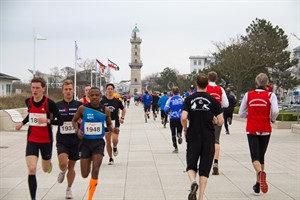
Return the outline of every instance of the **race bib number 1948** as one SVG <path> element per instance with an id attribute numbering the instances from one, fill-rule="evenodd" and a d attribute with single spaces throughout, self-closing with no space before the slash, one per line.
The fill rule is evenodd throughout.
<path id="1" fill-rule="evenodd" d="M 85 122 L 84 131 L 85 134 L 88 135 L 101 135 L 102 133 L 102 122 Z"/>

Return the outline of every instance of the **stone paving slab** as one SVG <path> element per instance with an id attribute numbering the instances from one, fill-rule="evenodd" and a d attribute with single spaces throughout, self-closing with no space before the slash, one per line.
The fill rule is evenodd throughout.
<path id="1" fill-rule="evenodd" d="M 173 154 L 171 136 L 169 128 L 163 128 L 159 120 L 154 121 L 152 117 L 145 124 L 143 116 L 143 107 L 131 105 L 127 112 L 125 123 L 121 127 L 119 149 L 119 154 L 115 159 L 115 165 L 108 166 L 108 157 L 104 157 L 100 172 L 99 182 L 93 200 L 182 200 L 187 199 L 190 185 L 185 169 L 185 153 L 186 145 L 184 141 L 179 147 L 179 154 Z M 245 128 L 245 121 L 234 119 L 230 129 L 230 135 L 226 135 L 223 127 L 221 138 L 221 151 L 219 164 L 220 170 L 220 176 L 210 176 L 205 195 L 206 200 L 247 200 L 251 199 L 274 200 L 300 200 L 300 145 L 299 134 L 292 133 L 290 129 L 274 129 L 266 155 L 266 167 L 269 192 L 258 197 L 253 195 L 252 187 L 255 181 L 255 177 L 250 158 Z M 26 130 L 18 132 L 0 132 L 0 200 L 17 200 L 30 199 L 27 181 L 27 169 L 25 160 Z M 51 174 L 46 174 L 42 172 L 40 159 L 37 175 L 38 186 L 37 195 L 37 200 L 61 200 L 65 198 L 66 181 L 61 184 L 57 183 L 58 165 L 55 145 L 53 151 L 53 170 Z M 76 166 L 77 175 L 72 188 L 75 200 L 87 199 L 89 178 L 83 179 L 80 175 L 79 161 Z"/>

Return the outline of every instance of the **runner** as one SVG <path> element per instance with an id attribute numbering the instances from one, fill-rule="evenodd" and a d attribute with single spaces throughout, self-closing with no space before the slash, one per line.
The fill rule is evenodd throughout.
<path id="1" fill-rule="evenodd" d="M 61 117 L 54 101 L 43 95 L 43 93 L 45 90 L 46 83 L 44 79 L 40 77 L 34 77 L 31 81 L 31 87 L 32 97 L 28 98 L 25 102 L 28 108 L 28 114 L 23 121 L 16 125 L 16 130 L 20 130 L 24 124 L 29 123 L 28 133 L 27 137 L 26 156 L 26 160 L 28 171 L 28 184 L 31 197 L 32 200 L 36 200 L 37 181 L 36 176 L 37 165 L 38 161 L 39 153 L 40 151 L 42 158 L 42 168 L 44 172 L 51 173 L 52 169 L 51 157 L 52 157 L 53 134 L 51 125 L 62 125 L 63 121 Z"/>
<path id="2" fill-rule="evenodd" d="M 214 98 L 205 91 L 208 84 L 208 80 L 207 76 L 203 74 L 199 74 L 197 77 L 197 92 L 187 97 L 184 102 L 181 120 L 187 144 L 186 158 L 187 164 L 187 169 L 188 176 L 191 182 L 191 190 L 187 200 L 196 200 L 196 196 L 198 188 L 198 185 L 196 180 L 197 170 L 199 174 L 199 196 L 198 200 L 203 200 L 206 187 L 214 156 L 215 145 L 214 124 L 221 126 L 224 122 L 222 114 L 222 110 L 220 105 L 215 98 Z M 189 120 L 189 127 L 188 124 L 188 118 Z"/>
<path id="3" fill-rule="evenodd" d="M 164 109 L 166 103 L 169 98 L 167 95 L 167 93 L 168 92 L 164 91 L 164 95 L 160 98 L 158 102 L 158 106 L 160 107 L 161 115 L 161 123 L 162 123 L 164 128 L 166 128 L 166 124 L 168 119 L 168 115 L 165 114 Z"/>
<path id="4" fill-rule="evenodd" d="M 158 105 L 159 97 L 155 91 L 153 91 L 152 96 L 153 102 L 152 100 L 151 106 L 152 104 L 153 119 L 156 120 L 157 116 L 158 109 Z"/>
<path id="5" fill-rule="evenodd" d="M 119 155 L 118 154 L 118 150 L 117 146 L 119 141 L 120 124 L 123 124 L 124 122 L 126 111 L 125 107 L 119 99 L 117 99 L 113 96 L 115 87 L 114 84 L 110 83 L 106 85 L 106 96 L 103 96 L 101 103 L 102 104 L 109 108 L 111 115 L 111 119 L 115 122 L 113 131 L 110 131 L 106 130 L 105 138 L 106 142 L 106 149 L 109 156 L 109 165 L 115 164 L 114 163 L 114 159 L 112 158 L 112 154 L 115 156 Z M 123 111 L 121 113 L 121 117 L 119 120 L 119 109 Z"/>
<path id="6" fill-rule="evenodd" d="M 254 195 L 260 195 L 260 190 L 265 194 L 268 190 L 268 186 L 266 181 L 265 164 L 265 154 L 267 149 L 271 134 L 272 130 L 271 122 L 274 123 L 279 113 L 278 103 L 276 95 L 272 92 L 268 91 L 268 78 L 266 74 L 260 72 L 255 79 L 256 89 L 252 91 L 247 92 L 244 96 L 241 104 L 239 112 L 239 116 L 247 119 L 246 129 L 251 158 L 253 166 L 256 172 L 256 182 L 253 187 Z"/>
<path id="7" fill-rule="evenodd" d="M 220 104 L 222 108 L 227 108 L 229 104 L 226 94 L 223 88 L 217 85 L 216 86 L 217 77 L 217 73 L 213 71 L 212 71 L 208 73 L 208 81 L 209 83 L 206 91 L 217 100 Z M 220 137 L 222 126 L 216 125 L 214 125 L 215 133 L 215 152 L 213 168 L 213 175 L 219 175 L 219 166 L 218 164 L 220 152 Z"/>
<path id="8" fill-rule="evenodd" d="M 89 93 L 90 88 L 91 90 L 91 86 L 88 84 L 87 84 L 84 89 L 84 93 L 85 93 L 84 97 L 79 100 L 84 104 L 88 104 L 90 101 L 90 99 L 88 95 Z"/>
<path id="9" fill-rule="evenodd" d="M 175 148 L 173 152 L 174 153 L 178 153 L 178 148 L 176 139 L 176 135 L 178 139 L 178 143 L 181 144 L 182 142 L 182 127 L 180 119 L 181 119 L 182 112 L 183 100 L 179 93 L 179 89 L 178 87 L 174 87 L 172 88 L 172 92 L 174 95 L 170 98 L 169 98 L 165 105 L 164 110 L 164 111 L 167 116 L 169 112 L 170 114 L 170 128 L 172 137 L 173 147 Z"/>
<path id="10" fill-rule="evenodd" d="M 75 130 L 72 126 L 72 119 L 79 107 L 83 104 L 79 101 L 74 100 L 73 95 L 74 97 L 74 86 L 72 80 L 65 80 L 63 83 L 62 90 L 63 96 L 63 100 L 56 103 L 64 123 L 63 125 L 58 127 L 57 132 L 56 138 L 57 142 L 56 144 L 58 157 L 59 165 L 60 172 L 58 176 L 58 182 L 61 183 L 65 180 L 64 179 L 67 171 L 67 180 L 66 199 L 72 199 L 73 197 L 71 188 L 75 178 L 75 173 L 74 169 L 76 162 L 79 158 L 79 149 L 78 151 L 80 141 L 75 132 Z"/>
<path id="11" fill-rule="evenodd" d="M 152 96 L 148 93 L 147 89 L 144 93 L 144 95 L 142 97 L 142 101 L 144 105 L 144 111 L 145 123 L 147 123 L 147 117 L 148 119 L 150 118 L 149 113 L 150 113 L 150 109 L 152 101 Z"/>
<path id="12" fill-rule="evenodd" d="M 100 102 L 102 95 L 99 88 L 95 87 L 92 87 L 89 92 L 89 96 L 91 101 L 89 104 L 83 105 L 80 106 L 72 120 L 73 127 L 77 133 L 78 137 L 82 139 L 80 146 L 81 154 L 80 162 L 81 166 L 81 174 L 83 178 L 87 178 L 91 171 L 91 178 L 89 184 L 89 189 L 88 200 L 92 200 L 96 187 L 98 183 L 98 177 L 104 154 L 105 142 L 103 138 L 105 135 L 104 121 L 107 127 L 111 132 L 113 129 L 109 109 L 104 107 Z M 78 120 L 82 118 L 82 128 L 78 130 Z"/>

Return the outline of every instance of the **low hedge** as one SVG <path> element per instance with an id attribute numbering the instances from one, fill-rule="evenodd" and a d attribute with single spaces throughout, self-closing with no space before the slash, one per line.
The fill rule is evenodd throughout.
<path id="1" fill-rule="evenodd" d="M 276 120 L 279 121 L 297 121 L 297 112 L 290 111 L 286 111 L 282 110 L 283 111 L 280 111 L 278 116 Z M 241 107 L 238 106 L 234 107 L 234 113 L 237 114 L 238 114 L 239 110 L 239 108 Z"/>

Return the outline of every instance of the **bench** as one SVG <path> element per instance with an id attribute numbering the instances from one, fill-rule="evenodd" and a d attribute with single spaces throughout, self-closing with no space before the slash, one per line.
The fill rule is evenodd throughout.
<path id="1" fill-rule="evenodd" d="M 8 113 L 11 119 L 14 123 L 18 123 L 23 121 L 23 118 L 19 111 L 18 111 L 14 109 L 7 109 L 9 110 L 4 110 L 4 112 Z"/>

